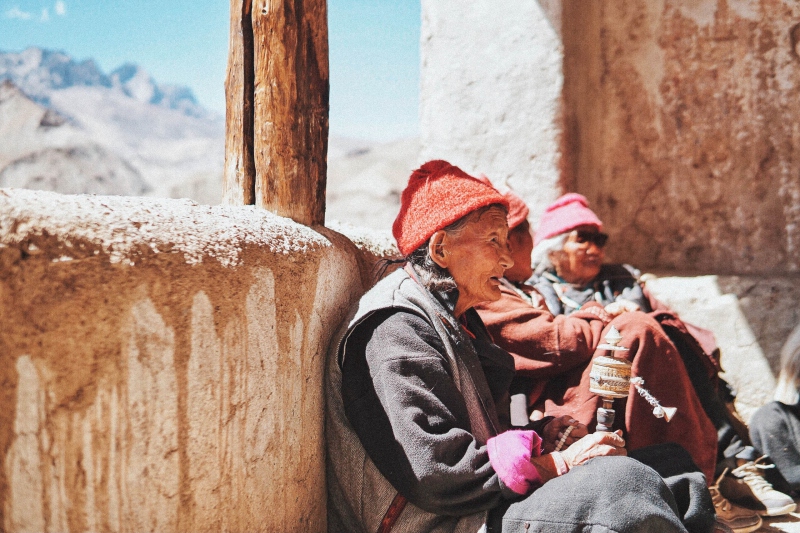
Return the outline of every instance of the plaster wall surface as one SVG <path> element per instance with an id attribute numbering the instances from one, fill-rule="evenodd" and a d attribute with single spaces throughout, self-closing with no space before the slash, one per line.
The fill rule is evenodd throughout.
<path id="1" fill-rule="evenodd" d="M 331 230 L 315 231 L 253 207 L 197 206 L 187 201 L 68 195 L 0 188 L 0 491 L 0 531 L 325 531 L 322 367 L 329 340 L 351 303 L 362 294 L 362 262 L 354 244 Z"/>
<path id="2" fill-rule="evenodd" d="M 535 223 L 549 200 L 574 190 L 587 196 L 611 235 L 609 259 L 632 263 L 639 268 L 722 274 L 791 274 L 800 271 L 800 128 L 792 118 L 800 115 L 800 3 L 788 0 L 522 0 L 518 2 L 423 0 L 421 99 L 422 159 L 445 158 L 471 172 L 484 172 L 496 182 L 506 180 L 530 203 Z"/>
<path id="3" fill-rule="evenodd" d="M 800 127 L 795 119 L 800 113 L 800 49 L 800 2 L 776 0 L 662 0 L 600 1 L 564 0 L 562 6 L 564 61 L 564 127 L 562 139 L 565 188 L 586 194 L 611 235 L 609 256 L 646 268 L 672 269 L 717 274 L 788 274 L 800 271 Z"/>
<path id="4" fill-rule="evenodd" d="M 558 10 L 548 10 L 550 3 L 534 0 L 496 1 L 422 0 L 421 61 L 421 160 L 445 159 L 471 173 L 484 173 L 495 183 L 507 182 L 523 196 L 537 216 L 547 204 L 558 196 L 559 162 L 560 103 L 562 86 L 562 48 L 558 33 Z"/>

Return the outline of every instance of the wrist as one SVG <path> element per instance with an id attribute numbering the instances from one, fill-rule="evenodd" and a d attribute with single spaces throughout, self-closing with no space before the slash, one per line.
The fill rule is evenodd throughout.
<path id="1" fill-rule="evenodd" d="M 542 484 L 546 482 L 562 475 L 569 471 L 569 467 L 563 456 L 557 451 L 537 457 L 532 457 L 531 462 L 538 472 Z"/>
<path id="2" fill-rule="evenodd" d="M 555 469 L 559 477 L 567 473 L 570 469 L 568 464 L 562 455 L 559 451 L 555 451 L 548 455 L 550 455 L 554 463 Z"/>

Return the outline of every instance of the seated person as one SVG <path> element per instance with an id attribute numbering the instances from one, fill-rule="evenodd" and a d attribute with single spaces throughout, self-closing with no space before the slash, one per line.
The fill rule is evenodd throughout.
<path id="1" fill-rule="evenodd" d="M 725 407 L 716 396 L 713 385 L 717 369 L 708 347 L 710 334 L 703 336 L 700 328 L 693 328 L 704 340 L 703 346 L 690 333 L 689 327 L 659 303 L 660 312 L 647 314 L 634 309 L 650 310 L 650 298 L 626 268 L 603 265 L 601 223 L 580 195 L 567 195 L 551 206 L 543 218 L 544 240 L 538 233 L 536 240 L 550 247 L 546 253 L 539 248 L 540 256 L 550 260 L 539 276 L 526 283 L 532 274 L 531 255 L 534 245 L 527 219 L 528 211 L 522 200 L 509 190 L 504 194 L 511 201 L 509 241 L 515 263 L 505 274 L 499 300 L 482 304 L 476 308 L 496 342 L 514 356 L 519 378 L 514 386 L 527 393 L 533 410 L 557 415 L 568 414 L 591 426 L 601 399 L 589 392 L 589 375 L 592 357 L 608 353 L 597 349 L 612 324 L 623 334 L 622 345 L 631 349 L 623 353 L 633 364 L 633 375 L 645 378 L 644 386 L 665 406 L 678 407 L 677 415 L 671 422 L 653 417 L 651 406 L 634 392 L 627 400 L 616 400 L 618 427 L 625 429 L 629 450 L 659 442 L 677 442 L 687 449 L 712 483 L 725 469 L 716 472 L 718 434 L 730 441 L 731 424 L 726 422 L 718 425 L 708 414 L 704 401 L 710 396 L 715 397 L 718 419 Z M 731 520 L 754 514 L 730 505 L 714 487 L 719 513 Z M 768 502 L 770 511 L 781 512 L 786 504 L 787 496 L 770 489 L 769 494 L 759 493 Z M 687 366 L 696 374 L 701 385 L 699 394 Z M 683 353 L 674 345 L 673 337 L 680 343 Z M 744 448 L 727 445 L 737 453 Z M 598 291 L 587 290 L 597 283 Z"/>
<path id="2" fill-rule="evenodd" d="M 507 200 L 490 187 L 444 161 L 430 161 L 412 174 L 401 198 L 401 209 L 392 230 L 407 263 L 366 292 L 332 344 L 326 371 L 326 434 L 328 455 L 329 530 L 365 533 L 516 531 L 547 532 L 646 532 L 711 531 L 714 526 L 713 506 L 704 478 L 677 444 L 641 450 L 638 461 L 626 456 L 625 442 L 619 433 L 603 432 L 587 434 L 586 427 L 567 418 L 547 418 L 521 430 L 509 430 L 509 385 L 514 375 L 514 359 L 493 343 L 473 306 L 500 298 L 500 278 L 512 262 L 507 247 Z M 565 440 L 557 436 L 569 427 L 575 427 Z M 557 439 L 564 449 L 555 452 Z"/>
<path id="3" fill-rule="evenodd" d="M 750 434 L 754 447 L 769 456 L 788 485 L 787 490 L 793 491 L 796 496 L 800 496 L 800 324 L 790 336 L 781 351 L 781 370 L 775 395 L 775 401 L 768 403 L 755 412 L 750 422 Z"/>

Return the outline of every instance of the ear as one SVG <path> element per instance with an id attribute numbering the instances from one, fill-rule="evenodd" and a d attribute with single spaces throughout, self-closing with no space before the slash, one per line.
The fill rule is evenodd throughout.
<path id="1" fill-rule="evenodd" d="M 428 252 L 432 260 L 439 266 L 443 268 L 447 268 L 447 261 L 444 244 L 447 238 L 447 232 L 441 230 L 434 233 L 429 240 L 428 248 Z"/>

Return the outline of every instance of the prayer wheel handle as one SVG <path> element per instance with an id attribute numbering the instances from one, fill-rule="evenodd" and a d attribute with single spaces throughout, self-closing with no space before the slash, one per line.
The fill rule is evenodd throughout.
<path id="1" fill-rule="evenodd" d="M 631 363 L 626 360 L 613 357 L 613 352 L 620 351 L 627 351 L 628 349 L 618 345 L 623 337 L 613 325 L 605 337 L 606 342 L 597 348 L 612 351 L 612 357 L 602 356 L 594 359 L 590 371 L 590 379 L 589 392 L 596 394 L 602 398 L 602 406 L 597 408 L 597 423 L 596 430 L 601 431 L 612 431 L 615 417 L 613 406 L 614 399 L 628 397 L 631 384 L 635 388 L 639 395 L 647 401 L 653 408 L 653 415 L 659 418 L 664 418 L 669 423 L 676 413 L 678 408 L 670 407 L 663 407 L 658 401 L 644 386 L 644 379 L 640 377 L 631 377 Z"/>

